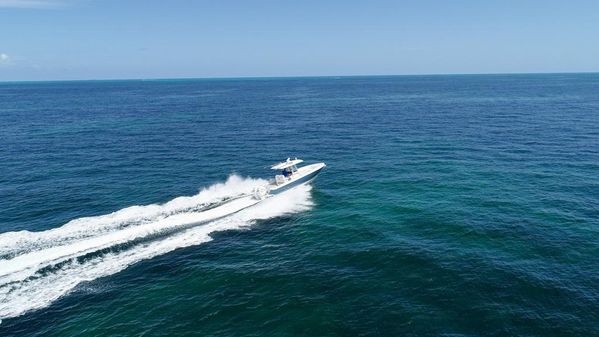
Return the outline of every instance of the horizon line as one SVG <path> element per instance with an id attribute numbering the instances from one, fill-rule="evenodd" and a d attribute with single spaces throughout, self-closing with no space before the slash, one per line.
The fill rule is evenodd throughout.
<path id="1" fill-rule="evenodd" d="M 0 83 L 20 83 L 27 82 L 31 83 L 42 82 L 82 82 L 105 81 L 166 81 L 189 80 L 233 80 L 244 79 L 248 80 L 255 79 L 278 79 L 311 78 L 345 78 L 368 77 L 413 77 L 436 76 L 487 76 L 510 75 L 548 75 L 571 74 L 599 74 L 599 71 L 566 71 L 562 72 L 515 72 L 493 73 L 434 73 L 412 74 L 365 74 L 343 75 L 290 75 L 260 76 L 223 76 L 201 77 L 166 77 L 160 78 L 156 77 L 138 78 L 107 78 L 103 79 L 99 78 L 63 79 L 24 80 L 0 80 Z"/>

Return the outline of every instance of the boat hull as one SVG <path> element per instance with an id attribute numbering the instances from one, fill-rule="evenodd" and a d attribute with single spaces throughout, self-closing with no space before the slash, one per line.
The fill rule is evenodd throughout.
<path id="1" fill-rule="evenodd" d="M 308 183 L 315 179 L 316 177 L 325 166 L 324 162 L 319 164 L 313 164 L 315 167 L 307 172 L 302 174 L 301 176 L 283 185 L 276 187 L 270 189 L 270 194 L 275 195 L 280 193 Z"/>

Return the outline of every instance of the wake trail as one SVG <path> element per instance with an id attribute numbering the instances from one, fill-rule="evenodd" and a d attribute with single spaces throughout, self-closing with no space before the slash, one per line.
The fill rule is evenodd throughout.
<path id="1" fill-rule="evenodd" d="M 69 292 L 80 283 L 116 273 L 139 261 L 169 252 L 175 249 L 210 241 L 210 232 L 243 228 L 251 225 L 256 220 L 269 218 L 309 209 L 311 205 L 309 186 L 301 186 L 258 203 L 248 195 L 255 186 L 265 185 L 265 181 L 231 176 L 226 182 L 213 185 L 190 197 L 179 197 L 161 205 L 132 206 L 107 215 L 75 219 L 60 227 L 40 232 L 19 231 L 0 234 L 0 319 L 19 316 L 29 311 L 45 307 Z"/>

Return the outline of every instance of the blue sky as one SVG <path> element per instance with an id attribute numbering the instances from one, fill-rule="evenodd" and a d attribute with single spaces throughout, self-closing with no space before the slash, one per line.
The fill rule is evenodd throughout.
<path id="1" fill-rule="evenodd" d="M 119 0 L 0 0 L 0 80 L 214 77 L 409 74 L 557 72 L 599 72 L 599 1 L 538 1 L 528 0 L 478 1 L 456 0 L 452 1 L 412 0 L 408 1 L 274 0 L 153 1 Z"/>

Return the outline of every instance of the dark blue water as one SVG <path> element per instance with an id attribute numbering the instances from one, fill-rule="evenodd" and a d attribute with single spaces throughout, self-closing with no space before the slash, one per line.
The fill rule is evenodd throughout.
<path id="1" fill-rule="evenodd" d="M 599 334 L 599 74 L 550 74 L 534 75 L 437 76 L 0 83 L 0 276 L 0 336 L 104 335 L 166 335 L 280 336 L 303 335 L 352 336 L 442 335 L 463 336 L 590 336 Z M 63 262 L 43 262 L 52 252 L 103 235 L 116 235 L 130 229 L 189 216 L 195 203 L 251 185 L 250 177 L 269 177 L 266 166 L 290 156 L 328 163 L 311 190 L 301 191 L 264 209 L 178 231 L 156 232 L 147 240 L 130 240 L 124 236 L 99 252 L 72 251 L 73 255 Z M 8 269 L 23 266 L 26 261 L 38 262 L 23 279 Z"/>

